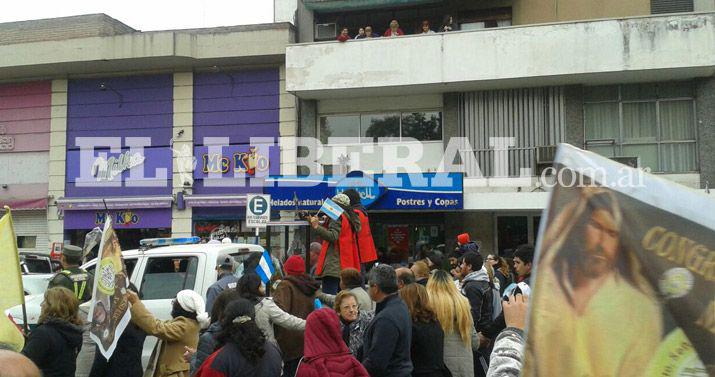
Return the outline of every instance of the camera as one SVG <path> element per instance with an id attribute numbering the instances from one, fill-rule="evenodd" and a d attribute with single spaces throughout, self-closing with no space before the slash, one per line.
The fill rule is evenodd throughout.
<path id="1" fill-rule="evenodd" d="M 307 221 L 308 220 L 310 216 L 309 212 L 304 210 L 301 210 L 296 213 L 298 219 Z"/>

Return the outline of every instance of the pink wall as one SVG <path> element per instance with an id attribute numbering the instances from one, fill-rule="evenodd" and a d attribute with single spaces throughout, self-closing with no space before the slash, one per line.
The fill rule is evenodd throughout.
<path id="1" fill-rule="evenodd" d="M 6 84 L 0 84 L 0 126 L 4 126 L 5 134 L 0 137 L 7 136 L 14 138 L 14 149 L 9 151 L 0 149 L 0 153 L 24 152 L 33 151 L 48 151 L 50 142 L 51 94 L 51 81 L 37 82 Z"/>

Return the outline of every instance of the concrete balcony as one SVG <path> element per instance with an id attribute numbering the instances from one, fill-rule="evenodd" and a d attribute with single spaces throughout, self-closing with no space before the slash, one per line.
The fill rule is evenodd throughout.
<path id="1" fill-rule="evenodd" d="M 708 76 L 715 72 L 715 13 L 695 13 L 682 15 L 655 16 L 537 25 L 365 40 L 289 45 L 286 55 L 287 75 L 287 90 L 307 99 L 464 91 L 549 85 L 600 84 L 671 80 Z"/>

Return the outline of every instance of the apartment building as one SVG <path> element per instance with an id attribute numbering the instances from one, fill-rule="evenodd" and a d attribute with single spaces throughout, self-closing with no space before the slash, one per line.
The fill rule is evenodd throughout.
<path id="1" fill-rule="evenodd" d="M 275 0 L 276 20 L 295 24 L 299 41 L 286 49 L 286 90 L 300 98 L 299 135 L 319 138 L 326 149 L 315 168 L 327 174 L 356 170 L 378 176 L 396 168 L 383 152 L 409 140 L 420 140 L 421 158 L 401 172 L 434 174 L 445 169 L 443 155 L 464 162 L 461 184 L 446 188 L 457 195 L 459 204 L 449 207 L 386 205 L 378 199 L 370 214 L 377 230 L 376 241 L 382 248 L 407 247 L 412 254 L 423 244 L 445 244 L 451 250 L 456 234 L 467 231 L 482 245 L 483 252 L 508 255 L 517 244 L 535 242 L 542 210 L 546 205 L 549 189 L 539 177 L 550 166 L 558 143 L 569 143 L 644 169 L 700 191 L 715 182 L 715 104 L 715 12 L 714 1 L 611 1 L 597 2 L 548 0 L 532 1 L 380 0 L 355 2 L 344 0 Z M 395 19 L 405 36 L 368 38 L 339 42 L 335 39 L 346 26 L 352 38 L 368 25 L 381 37 Z M 443 187 L 428 187 L 424 188 L 435 197 L 442 195 Z M 425 20 L 434 33 L 420 34 Z M 337 136 L 354 138 L 330 143 L 329 138 Z"/>

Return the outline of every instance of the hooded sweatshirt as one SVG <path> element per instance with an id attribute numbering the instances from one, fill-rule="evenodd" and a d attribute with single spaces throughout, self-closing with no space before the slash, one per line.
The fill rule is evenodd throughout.
<path id="1" fill-rule="evenodd" d="M 286 312 L 302 319 L 306 319 L 313 310 L 316 293 L 320 286 L 319 282 L 304 274 L 296 276 L 288 276 L 279 283 L 277 288 L 273 293 L 273 297 L 276 304 Z M 276 339 L 283 353 L 283 359 L 287 361 L 297 359 L 303 356 L 304 335 L 304 331 L 300 330 L 292 330 L 275 326 L 274 330 Z"/>
<path id="2" fill-rule="evenodd" d="M 369 377 L 366 370 L 349 351 L 341 337 L 338 315 L 331 309 L 324 308 L 313 312 L 308 316 L 304 346 L 305 354 L 297 370 L 296 377 Z"/>
<path id="3" fill-rule="evenodd" d="M 483 266 L 480 270 L 471 272 L 461 281 L 461 293 L 466 296 L 470 303 L 473 320 L 477 332 L 482 331 L 492 323 L 493 295 L 492 287 L 486 270 Z"/>
<path id="4" fill-rule="evenodd" d="M 26 343 L 22 353 L 34 362 L 41 371 L 44 377 L 69 377 L 75 375 L 76 365 L 76 359 L 82 344 L 82 329 L 81 327 L 59 319 L 51 319 L 41 324 L 31 333 L 29 338 Z"/>

